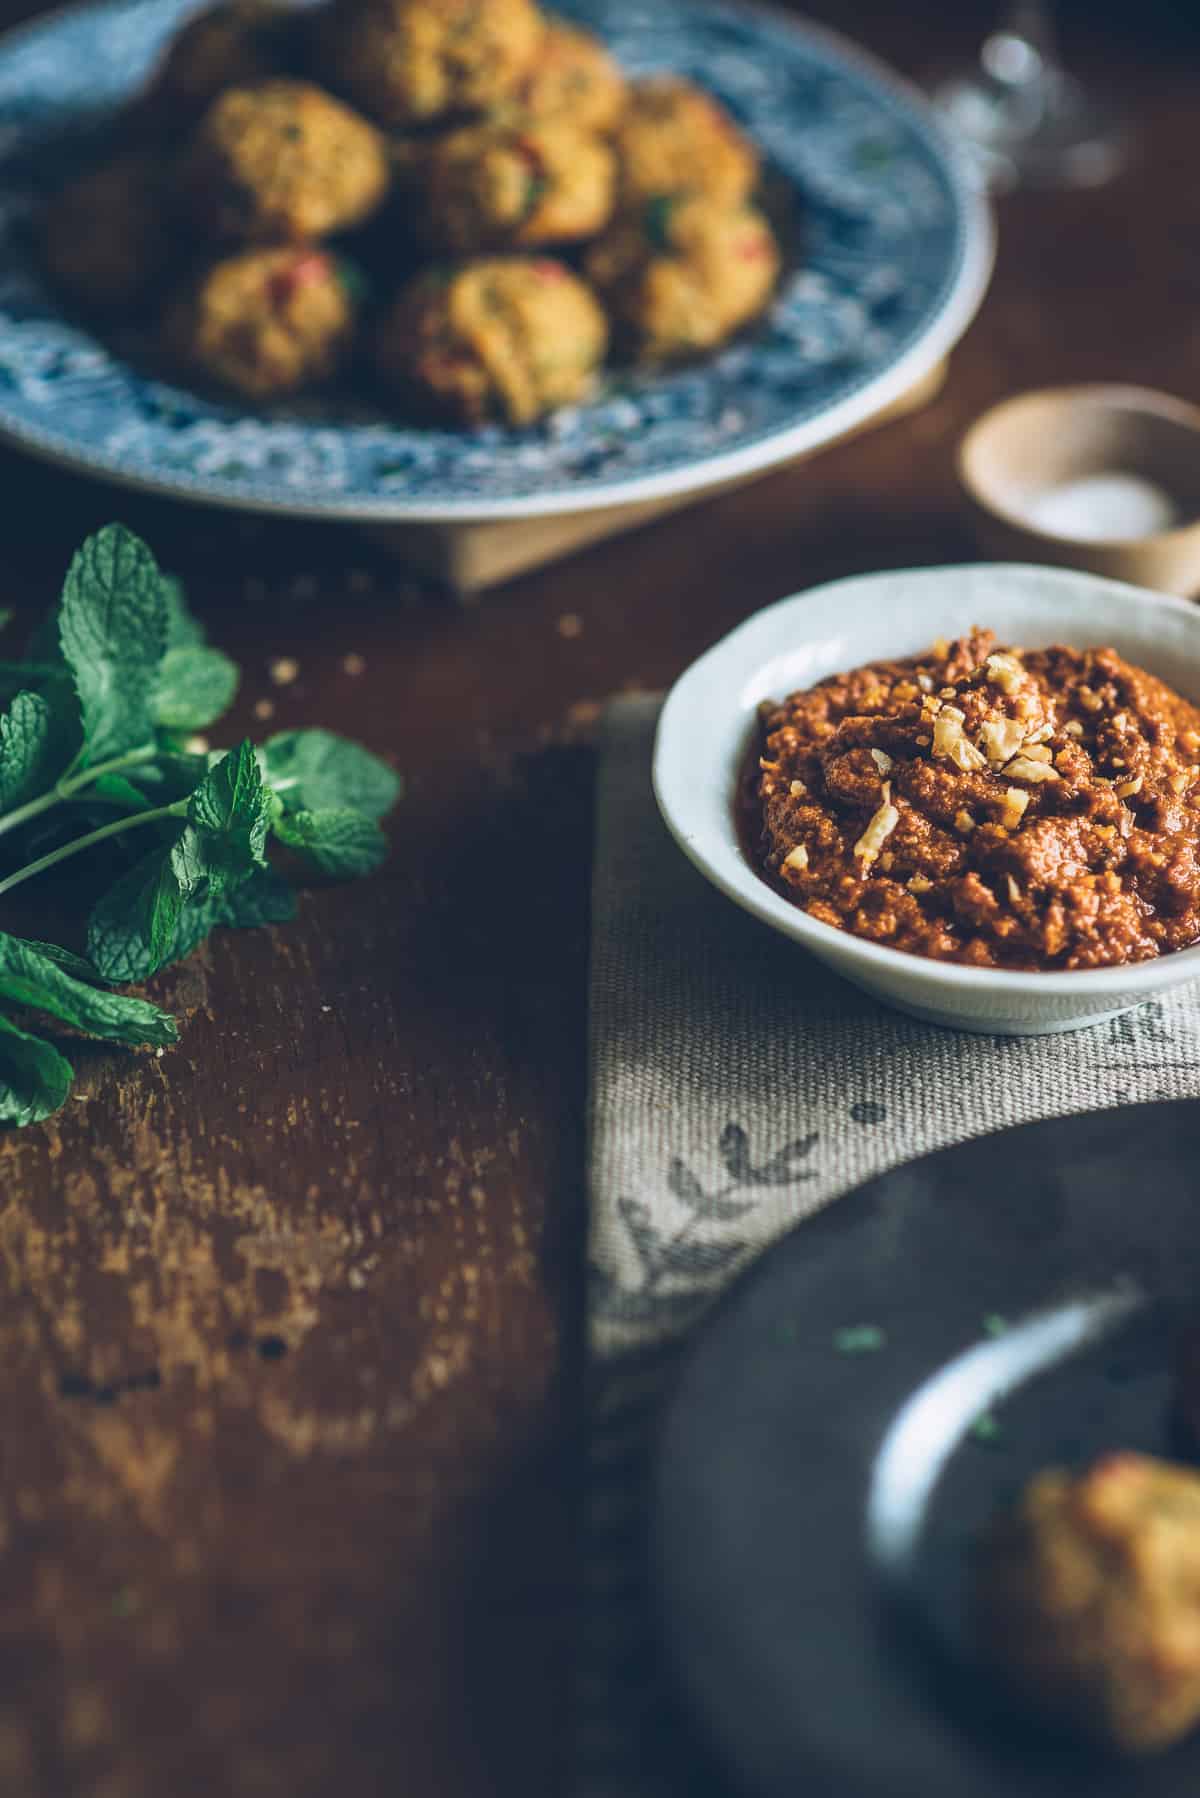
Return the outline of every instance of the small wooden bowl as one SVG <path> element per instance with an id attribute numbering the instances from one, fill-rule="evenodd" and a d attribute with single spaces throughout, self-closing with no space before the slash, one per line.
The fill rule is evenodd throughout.
<path id="1" fill-rule="evenodd" d="M 1191 598 L 1200 592 L 1200 409 L 1166 394 L 1130 386 L 1091 385 L 1028 392 L 990 409 L 967 431 L 958 448 L 958 475 L 973 509 L 978 536 L 987 554 L 1007 559 L 1049 562 Z M 1087 535 L 1070 533 L 1039 518 L 1049 495 L 1083 497 L 1083 485 L 1133 479 L 1155 490 L 1169 503 L 1169 526 L 1109 534 L 1101 518 L 1090 521 Z"/>

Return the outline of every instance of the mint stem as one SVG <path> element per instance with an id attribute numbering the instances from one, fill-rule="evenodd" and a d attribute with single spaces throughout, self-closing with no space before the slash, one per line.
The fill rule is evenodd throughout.
<path id="1" fill-rule="evenodd" d="M 85 769 L 78 774 L 60 779 L 52 789 L 0 818 L 0 836 L 23 825 L 59 804 L 67 802 L 89 785 L 106 775 L 153 759 L 158 752 L 155 745 L 146 745 Z"/>
<path id="2" fill-rule="evenodd" d="M 187 817 L 188 800 L 181 800 L 168 805 L 122 818 L 86 834 L 44 855 L 0 881 L 0 897 L 17 886 L 69 858 L 125 831 L 149 824 Z"/>

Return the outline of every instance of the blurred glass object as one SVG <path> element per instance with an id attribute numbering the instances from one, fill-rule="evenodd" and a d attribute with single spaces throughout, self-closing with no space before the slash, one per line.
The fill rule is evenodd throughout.
<path id="1" fill-rule="evenodd" d="M 1104 96 L 1097 95 L 1065 70 L 1059 59 L 1051 10 L 1042 0 L 1020 0 L 982 46 L 976 66 L 943 82 L 933 98 L 944 119 L 972 151 L 984 183 L 995 191 L 1021 186 L 1060 187 L 1101 185 L 1122 168 L 1128 153 L 1126 125 L 1121 111 Z"/>

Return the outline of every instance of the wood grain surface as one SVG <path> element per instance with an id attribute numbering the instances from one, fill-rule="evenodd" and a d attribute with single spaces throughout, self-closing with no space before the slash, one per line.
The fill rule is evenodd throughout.
<path id="1" fill-rule="evenodd" d="M 586 984 L 593 723 L 612 692 L 662 685 L 736 620 L 786 592 L 837 573 L 966 558 L 973 553 L 952 472 L 956 438 L 983 406 L 1027 384 L 1112 377 L 1152 383 L 1200 400 L 1200 231 L 1194 209 L 1196 46 L 1160 7 L 1067 11 L 1071 53 L 1118 88 L 1135 115 L 1140 156 L 1119 182 L 1093 193 L 1006 199 L 995 286 L 935 402 L 916 417 L 498 591 L 470 610 L 410 581 L 350 529 L 251 521 L 116 493 L 3 453 L 4 601 L 29 618 L 53 597 L 70 551 L 85 530 L 116 516 L 143 531 L 248 674 L 233 726 L 257 731 L 316 722 L 358 735 L 408 776 L 389 867 L 369 883 L 307 892 L 295 926 L 216 939 L 151 989 L 184 1018 L 181 1044 L 163 1053 L 85 1058 L 79 1093 L 50 1125 L 0 1139 L 0 1794 L 31 1798 L 477 1798 L 564 1790 L 581 1360 Z M 992 6 L 830 2 L 812 8 L 921 78 L 971 52 Z M 268 668 L 277 656 L 296 660 L 298 678 L 277 685 Z"/>

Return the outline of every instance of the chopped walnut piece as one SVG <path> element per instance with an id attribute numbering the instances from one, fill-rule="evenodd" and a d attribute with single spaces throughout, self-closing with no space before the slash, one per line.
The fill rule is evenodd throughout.
<path id="1" fill-rule="evenodd" d="M 953 699 L 956 695 L 956 688 L 948 686 L 939 690 L 938 696 L 943 700 Z"/>
<path id="2" fill-rule="evenodd" d="M 866 872 L 879 854 L 883 844 L 899 822 L 899 812 L 891 802 L 891 783 L 885 781 L 882 786 L 882 802 L 869 821 L 865 830 L 853 847 L 853 854 L 863 862 Z"/>
<path id="3" fill-rule="evenodd" d="M 1025 729 L 1022 721 L 1002 716 L 996 716 L 985 721 L 980 730 L 980 746 L 992 766 L 1001 766 L 1020 750 L 1025 739 Z"/>
<path id="4" fill-rule="evenodd" d="M 976 827 L 976 820 L 964 806 L 957 811 L 954 820 L 955 828 L 962 834 L 968 834 Z"/>
<path id="5" fill-rule="evenodd" d="M 895 684 L 890 697 L 903 703 L 917 700 L 919 690 L 914 683 L 907 681 L 902 681 Z"/>
<path id="6" fill-rule="evenodd" d="M 934 684 L 931 676 L 926 673 L 922 672 L 917 675 L 917 683 L 923 693 L 928 694 L 932 694 L 934 689 Z"/>
<path id="7" fill-rule="evenodd" d="M 1063 726 L 1064 734 L 1076 738 L 1082 737 L 1083 733 L 1083 725 L 1077 720 L 1072 719 L 1065 722 Z"/>
<path id="8" fill-rule="evenodd" d="M 805 845 L 797 844 L 784 859 L 781 868 L 801 871 L 807 868 L 809 863 L 808 851 Z"/>
<path id="9" fill-rule="evenodd" d="M 980 771 L 987 766 L 986 758 L 966 736 L 963 729 L 965 715 L 960 708 L 944 705 L 934 724 L 932 749 L 935 757 L 944 756 L 965 772 Z"/>
<path id="10" fill-rule="evenodd" d="M 797 780 L 790 781 L 789 788 L 789 794 L 793 797 L 801 797 L 805 796 L 807 790 L 803 781 Z"/>
<path id="11" fill-rule="evenodd" d="M 1034 784 L 1049 781 L 1057 781 L 1060 777 L 1053 767 L 1044 762 L 1033 760 L 1026 755 L 1018 755 L 1009 762 L 1004 771 L 1009 778 Z"/>
<path id="12" fill-rule="evenodd" d="M 907 889 L 915 895 L 923 895 L 933 890 L 933 882 L 923 875 L 915 874 L 907 882 Z"/>
<path id="13" fill-rule="evenodd" d="M 871 748 L 870 753 L 871 757 L 881 774 L 888 774 L 894 766 L 893 758 L 884 751 L 878 748 Z"/>
<path id="14" fill-rule="evenodd" d="M 1022 664 L 1015 655 L 1007 652 L 996 652 L 986 657 L 987 678 L 1008 694 L 1014 693 L 1026 678 L 1026 672 Z"/>
<path id="15" fill-rule="evenodd" d="M 1020 901 L 1022 896 L 1020 886 L 1010 872 L 1006 877 L 1006 884 L 1009 900 L 1015 907 Z"/>
<path id="16" fill-rule="evenodd" d="M 1178 771 L 1170 777 L 1170 785 L 1175 794 L 1181 794 L 1187 790 L 1191 783 L 1194 775 L 1194 770 L 1189 769 Z"/>
<path id="17" fill-rule="evenodd" d="M 1144 785 L 1144 775 L 1140 773 L 1116 786 L 1115 790 L 1118 797 L 1123 799 L 1131 797 L 1139 793 Z"/>
<path id="18" fill-rule="evenodd" d="M 1097 712 L 1102 708 L 1103 702 L 1100 696 L 1088 685 L 1080 685 L 1076 690 L 1076 696 L 1083 707 L 1092 712 Z"/>
<path id="19" fill-rule="evenodd" d="M 1001 821 L 1007 828 L 1014 829 L 1019 825 L 1030 802 L 1030 796 L 1028 792 L 1016 787 L 1008 787 L 1004 793 Z"/>
<path id="20" fill-rule="evenodd" d="M 1034 741 L 1025 743 L 1023 750 L 1023 755 L 1032 761 L 1047 763 L 1052 762 L 1052 752 L 1046 743 Z"/>

